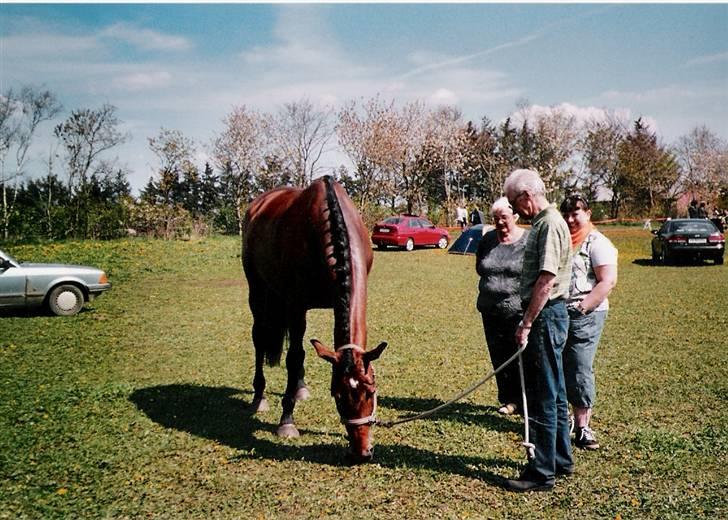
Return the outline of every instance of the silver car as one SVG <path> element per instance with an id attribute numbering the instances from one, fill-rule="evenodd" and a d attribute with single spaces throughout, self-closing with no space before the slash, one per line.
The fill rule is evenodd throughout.
<path id="1" fill-rule="evenodd" d="M 77 314 L 86 302 L 90 301 L 112 287 L 104 271 L 93 267 L 62 264 L 21 263 L 0 249 L 0 309 L 7 308 L 40 307 L 45 306 L 54 314 L 68 316 Z"/>

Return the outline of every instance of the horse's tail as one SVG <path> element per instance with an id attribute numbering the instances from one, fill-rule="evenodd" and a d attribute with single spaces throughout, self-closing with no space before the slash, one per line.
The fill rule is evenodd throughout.
<path id="1" fill-rule="evenodd" d="M 335 322 L 340 325 L 335 327 L 335 343 L 339 345 L 350 343 L 350 327 L 349 320 L 352 280 L 352 270 L 350 249 L 349 234 L 342 208 L 336 194 L 332 178 L 328 175 L 323 177 L 326 193 L 330 239 L 330 248 L 326 248 L 327 257 L 326 259 L 335 279 L 335 291 L 334 314 Z"/>

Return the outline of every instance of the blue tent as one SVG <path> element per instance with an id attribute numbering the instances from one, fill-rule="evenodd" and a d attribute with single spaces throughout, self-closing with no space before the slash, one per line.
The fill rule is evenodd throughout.
<path id="1" fill-rule="evenodd" d="M 448 251 L 448 253 L 457 254 L 475 254 L 479 243 L 485 231 L 492 229 L 492 226 L 488 226 L 484 231 L 484 224 L 478 224 L 464 230 L 455 242 L 451 246 Z"/>

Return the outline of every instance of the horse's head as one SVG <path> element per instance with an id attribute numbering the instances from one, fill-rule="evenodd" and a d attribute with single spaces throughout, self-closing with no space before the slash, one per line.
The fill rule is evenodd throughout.
<path id="1" fill-rule="evenodd" d="M 341 421 L 345 425 L 349 439 L 350 459 L 352 463 L 363 463 L 372 459 L 371 427 L 375 421 L 377 403 L 375 378 L 372 361 L 377 360 L 387 345 L 383 343 L 371 351 L 366 351 L 355 345 L 347 345 L 335 351 L 330 350 L 316 339 L 310 340 L 319 356 L 332 364 L 331 393 L 335 400 Z"/>

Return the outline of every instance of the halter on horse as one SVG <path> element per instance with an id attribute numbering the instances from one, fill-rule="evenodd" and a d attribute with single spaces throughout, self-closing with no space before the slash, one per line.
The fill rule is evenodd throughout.
<path id="1" fill-rule="evenodd" d="M 327 176 L 315 181 L 307 189 L 279 188 L 265 193 L 254 200 L 246 213 L 243 241 L 243 266 L 249 286 L 249 303 L 253 318 L 252 336 L 256 354 L 253 409 L 257 412 L 269 409 L 264 394 L 266 382 L 263 372 L 264 361 L 271 365 L 279 364 L 286 332 L 290 340 L 286 360 L 288 379 L 282 403 L 283 409 L 277 435 L 284 437 L 297 437 L 299 433 L 294 424 L 293 413 L 296 401 L 306 399 L 309 394 L 304 382 L 304 359 L 303 338 L 306 326 L 306 311 L 315 308 L 334 308 L 334 351 L 317 340 L 310 340 L 318 355 L 332 364 L 331 392 L 348 435 L 352 462 L 365 462 L 372 458 L 371 430 L 376 410 L 376 388 L 372 363 L 381 355 L 386 343 L 366 352 L 366 322 L 367 280 L 373 257 L 367 231 L 355 207 L 340 185 Z"/>

